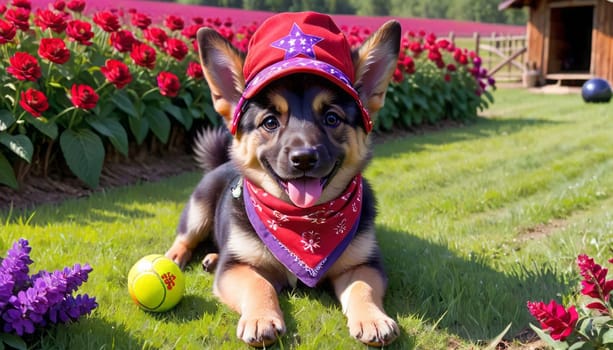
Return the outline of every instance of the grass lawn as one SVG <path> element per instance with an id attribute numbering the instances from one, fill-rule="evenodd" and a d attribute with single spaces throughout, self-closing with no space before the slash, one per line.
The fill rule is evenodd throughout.
<path id="1" fill-rule="evenodd" d="M 389 288 L 385 303 L 387 312 L 399 322 L 403 334 L 389 349 L 417 349 L 473 348 L 496 336 L 511 322 L 510 337 L 525 329 L 532 320 L 525 307 L 527 300 L 566 301 L 572 297 L 579 279 L 574 260 L 579 253 L 589 253 L 600 265 L 613 256 L 613 104 L 585 105 L 579 95 L 549 96 L 504 89 L 495 93 L 496 103 L 475 122 L 465 126 L 390 141 L 375 147 L 375 157 L 365 176 L 375 187 L 379 203 L 378 234 L 389 276 Z M 97 297 L 99 306 L 92 315 L 75 324 L 57 327 L 30 339 L 37 347 L 55 349 L 226 349 L 245 348 L 234 335 L 238 316 L 217 301 L 211 294 L 212 276 L 202 272 L 196 260 L 186 269 L 187 288 L 185 297 L 175 309 L 159 314 L 140 311 L 127 295 L 126 278 L 131 265 L 145 254 L 162 253 L 172 244 L 179 213 L 200 175 L 189 173 L 162 181 L 108 191 L 86 199 L 72 200 L 56 206 L 44 205 L 29 213 L 1 213 L 0 255 L 19 237 L 27 238 L 32 246 L 33 270 L 59 268 L 76 263 L 90 263 L 94 270 L 80 291 Z M 281 295 L 288 331 L 275 349 L 361 349 L 365 347 L 350 338 L 339 306 L 330 292 L 298 289 Z"/>

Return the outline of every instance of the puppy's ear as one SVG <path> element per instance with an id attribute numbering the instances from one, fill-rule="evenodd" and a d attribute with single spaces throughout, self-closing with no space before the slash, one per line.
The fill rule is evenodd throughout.
<path id="1" fill-rule="evenodd" d="M 401 26 L 396 20 L 390 20 L 383 25 L 357 49 L 352 52 L 353 63 L 355 68 L 355 87 L 358 92 L 363 104 L 372 116 L 384 105 L 386 92 L 396 67 L 398 58 L 401 34 Z"/>
<path id="2" fill-rule="evenodd" d="M 199 50 L 200 61 L 203 69 L 204 75 L 211 92 L 214 109 L 225 119 L 227 127 L 231 123 L 234 111 L 244 89 L 245 85 L 244 77 L 242 71 L 244 59 L 243 55 L 229 42 L 213 29 L 204 27 L 197 32 L 197 39 Z"/>

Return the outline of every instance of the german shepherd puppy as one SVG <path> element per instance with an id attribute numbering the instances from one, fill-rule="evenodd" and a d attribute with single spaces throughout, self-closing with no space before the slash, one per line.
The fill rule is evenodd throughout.
<path id="1" fill-rule="evenodd" d="M 246 58 L 214 29 L 201 28 L 197 36 L 200 58 L 216 111 L 222 116 L 233 137 L 225 130 L 206 131 L 197 139 L 195 149 L 196 157 L 205 170 L 205 175 L 192 194 L 181 216 L 176 238 L 166 255 L 184 268 L 198 244 L 210 238 L 218 252 L 207 255 L 203 262 L 205 269 L 215 269 L 214 293 L 219 299 L 241 315 L 236 335 L 251 346 L 264 346 L 274 343 L 286 330 L 277 294 L 282 288 L 295 286 L 298 280 L 310 287 L 329 280 L 346 316 L 350 334 L 365 344 L 379 346 L 391 343 L 400 333 L 396 322 L 385 313 L 383 307 L 386 279 L 375 235 L 375 200 L 371 188 L 360 175 L 371 158 L 369 132 L 372 126 L 370 118 L 384 105 L 386 91 L 397 62 L 401 31 L 397 21 L 388 21 L 358 48 L 352 51 L 344 46 L 330 46 L 330 50 L 344 50 L 330 56 L 329 62 L 340 55 L 349 56 L 349 89 L 321 72 L 307 69 L 276 76 L 246 98 L 246 90 L 253 79 L 245 74 L 249 68 L 245 64 L 257 65 L 270 52 L 261 52 L 261 58 L 248 56 L 258 47 L 251 44 Z M 310 12 L 276 15 L 278 21 L 294 21 L 293 34 L 306 36 L 306 42 L 318 47 L 327 33 L 311 36 L 302 32 L 308 25 L 301 22 L 304 16 L 329 21 L 327 16 Z M 310 228 L 317 224 L 330 236 L 346 234 L 334 244 L 334 250 L 309 268 L 299 254 L 313 252 L 329 244 L 325 235 Z M 271 233 L 295 218 L 305 221 L 297 225 L 298 239 L 291 241 L 279 236 L 271 240 L 276 247 L 266 243 Z M 270 216 L 260 221 L 251 217 L 262 211 L 262 206 L 270 206 Z M 275 30 L 279 25 L 263 25 L 260 30 Z M 351 205 L 336 206 L 352 196 Z M 288 247 L 296 243 L 300 248 L 291 252 Z M 274 53 L 277 46 L 268 44 L 268 50 Z M 283 254 L 297 265 L 280 259 Z M 353 222 L 344 220 L 353 215 Z"/>

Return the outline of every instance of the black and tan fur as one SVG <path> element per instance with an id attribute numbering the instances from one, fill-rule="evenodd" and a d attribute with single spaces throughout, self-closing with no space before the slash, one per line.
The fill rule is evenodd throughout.
<path id="1" fill-rule="evenodd" d="M 225 131 L 206 131 L 197 143 L 196 152 L 207 171 L 186 205 L 180 220 L 177 237 L 167 255 L 184 267 L 199 243 L 212 237 L 219 254 L 208 255 L 203 263 L 208 267 L 216 266 L 214 292 L 222 301 L 241 315 L 236 335 L 250 345 L 261 346 L 271 344 L 286 330 L 277 295 L 282 288 L 293 285 L 296 279 L 266 248 L 253 230 L 246 216 L 243 201 L 233 197 L 232 188 L 239 177 L 245 177 L 274 196 L 290 201 L 278 181 L 304 176 L 327 178 L 327 183 L 319 202 L 329 201 L 339 196 L 355 175 L 363 171 L 371 156 L 369 139 L 355 101 L 335 85 L 317 76 L 306 74 L 295 74 L 273 82 L 259 93 L 247 104 L 236 135 L 231 139 Z M 330 280 L 347 318 L 350 335 L 367 344 L 378 346 L 390 343 L 399 335 L 399 329 L 395 321 L 386 315 L 382 305 L 386 282 L 374 233 L 375 202 L 372 190 L 364 180 L 363 206 L 359 227 L 354 240 L 326 274 L 326 279 Z M 385 24 L 352 54 L 356 79 L 355 87 L 372 117 L 383 106 L 386 90 L 396 65 L 400 38 L 400 25 L 391 21 Z M 200 56 L 205 76 L 211 91 L 215 109 L 229 125 L 245 84 L 242 72 L 243 56 L 214 30 L 203 28 L 198 33 Z"/>

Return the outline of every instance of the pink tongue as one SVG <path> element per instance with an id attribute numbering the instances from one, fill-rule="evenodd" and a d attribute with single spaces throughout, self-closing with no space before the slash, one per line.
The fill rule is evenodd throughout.
<path id="1" fill-rule="evenodd" d="M 298 207 L 305 208 L 313 206 L 322 194 L 322 188 L 320 179 L 312 178 L 302 178 L 294 180 L 288 181 L 287 186 L 287 191 L 291 201 Z"/>

